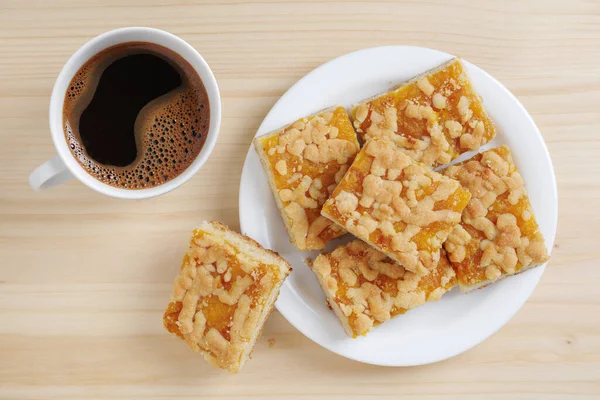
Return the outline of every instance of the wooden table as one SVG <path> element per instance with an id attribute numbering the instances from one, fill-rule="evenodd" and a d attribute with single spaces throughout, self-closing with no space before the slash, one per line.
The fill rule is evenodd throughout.
<path id="1" fill-rule="evenodd" d="M 591 399 L 600 397 L 600 228 L 600 1 L 528 1 L 386 2 L 333 2 L 232 1 L 195 4 L 191 1 L 87 1 L 1 1 L 0 6 L 0 359 L 0 399 L 43 398 L 78 399 L 105 398 L 202 398 L 347 399 L 354 398 L 485 399 Z M 325 61 L 357 49 L 388 44 L 406 44 L 431 47 L 462 56 L 490 72 L 516 94 L 532 114 L 548 143 L 556 171 L 560 198 L 559 230 L 548 270 L 528 303 L 503 329 L 473 350 L 447 361 L 416 368 L 384 368 L 357 363 L 328 352 L 300 334 L 276 311 L 269 320 L 251 361 L 237 377 L 214 369 L 162 330 L 161 319 L 175 273 L 194 225 L 204 219 L 217 219 L 238 228 L 238 186 L 244 158 L 260 122 L 277 99 L 295 81 Z M 171 31 L 194 45 L 211 65 L 221 87 L 224 111 L 220 137 L 213 155 L 203 169 L 185 186 L 160 198 L 137 202 L 104 198 L 75 181 L 49 191 L 34 193 L 27 184 L 28 173 L 55 153 L 48 130 L 47 112 L 52 85 L 64 62 L 83 42 L 109 29 L 142 24 Z"/>

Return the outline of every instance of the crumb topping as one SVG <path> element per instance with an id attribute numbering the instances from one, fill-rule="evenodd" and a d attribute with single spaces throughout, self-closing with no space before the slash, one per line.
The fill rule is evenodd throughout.
<path id="1" fill-rule="evenodd" d="M 343 234 L 342 230 L 320 215 L 321 207 L 343 177 L 359 148 L 356 135 L 344 108 L 339 107 L 334 110 L 310 117 L 301 119 L 273 134 L 259 139 L 269 159 L 269 168 L 274 170 L 274 185 L 283 207 L 283 217 L 287 219 L 291 239 L 299 250 L 323 249 L 328 241 Z"/>
<path id="2" fill-rule="evenodd" d="M 523 181 L 513 161 L 508 147 L 503 146 L 482 153 L 463 163 L 448 167 L 443 174 L 457 180 L 473 195 L 462 215 L 461 223 L 455 226 L 444 245 L 450 259 L 457 271 L 459 282 L 467 287 L 487 281 L 494 281 L 505 275 L 511 275 L 526 267 L 542 264 L 549 258 L 542 235 L 535 220 Z"/>
<path id="3" fill-rule="evenodd" d="M 471 85 L 461 62 L 457 60 L 440 70 L 430 73 L 415 81 L 355 107 L 351 112 L 353 125 L 365 140 L 378 137 L 391 139 L 412 158 L 430 167 L 446 164 L 466 151 L 475 151 L 495 136 L 495 127 L 485 110 L 480 98 Z"/>
<path id="4" fill-rule="evenodd" d="M 451 289 L 456 283 L 455 274 L 444 255 L 435 269 L 422 278 L 404 268 L 383 254 L 360 240 L 355 240 L 349 244 L 340 246 L 331 253 L 318 255 L 311 266 L 326 294 L 330 306 L 339 308 L 342 315 L 337 315 L 342 319 L 348 335 L 354 337 L 366 334 L 373 327 L 426 302 L 438 300 L 442 294 Z"/>
<path id="5" fill-rule="evenodd" d="M 193 349 L 211 357 L 217 366 L 236 372 L 238 368 L 245 345 L 260 328 L 258 324 L 259 318 L 264 311 L 267 298 L 279 282 L 285 278 L 278 265 L 267 265 L 242 252 L 224 239 L 213 236 L 197 228 L 194 233 L 190 246 L 183 260 L 181 270 L 174 284 L 171 301 L 164 315 L 163 321 L 166 328 L 184 340 Z"/>
<path id="6" fill-rule="evenodd" d="M 342 181 L 325 204 L 322 211 L 323 214 L 358 237 L 372 244 L 399 263 L 406 269 L 420 276 L 426 275 L 437 263 L 441 246 L 452 229 L 460 220 L 460 216 L 470 197 L 469 193 L 456 181 L 445 177 L 413 161 L 390 141 L 379 139 L 373 139 L 366 144 L 360 152 Z"/>

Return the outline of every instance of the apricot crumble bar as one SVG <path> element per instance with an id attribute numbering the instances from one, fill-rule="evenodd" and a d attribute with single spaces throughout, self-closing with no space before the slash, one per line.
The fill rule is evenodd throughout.
<path id="1" fill-rule="evenodd" d="M 543 236 L 539 229 L 523 182 L 507 145 L 478 154 L 468 161 L 449 167 L 443 171 L 444 175 L 456 179 L 471 192 L 472 197 L 462 215 L 462 222 L 455 226 L 444 245 L 456 273 L 461 291 L 465 292 L 485 286 L 506 276 L 515 274 L 543 264 L 549 259 Z"/>
<path id="2" fill-rule="evenodd" d="M 383 139 L 371 139 L 363 148 L 340 183 L 322 208 L 322 214 L 399 263 L 407 270 L 421 276 L 425 275 L 436 265 L 439 258 L 439 250 L 454 226 L 460 222 L 460 216 L 471 196 L 456 180 L 450 179 L 415 162 L 390 141 Z"/>
<path id="3" fill-rule="evenodd" d="M 201 353 L 207 361 L 216 366 L 237 373 L 249 356 L 278 295 L 280 287 L 291 270 L 289 263 L 274 252 L 263 248 L 255 241 L 230 230 L 224 225 L 215 221 L 202 223 L 194 232 L 187 252 L 183 259 L 180 272 L 175 282 L 172 296 L 163 318 L 165 329 L 184 340 L 192 349 Z"/>
<path id="4" fill-rule="evenodd" d="M 360 103 L 351 110 L 351 118 L 356 129 L 365 140 L 377 137 L 388 138 L 392 140 L 416 161 L 420 162 L 430 167 L 434 167 L 445 164 L 467 151 L 475 151 L 495 136 L 495 126 L 484 109 L 481 98 L 473 89 L 464 66 L 458 58 L 452 60 L 409 81 L 396 87 L 391 91 Z"/>
<path id="5" fill-rule="evenodd" d="M 354 338 L 368 333 L 371 328 L 426 302 L 438 300 L 442 295 L 456 285 L 455 273 L 443 252 L 437 267 L 425 276 L 420 278 L 415 274 L 406 270 L 385 255 L 358 239 L 348 244 L 337 247 L 332 253 L 319 255 L 310 266 L 326 294 L 328 303 L 335 312 L 342 324 L 347 335 Z"/>
<path id="6" fill-rule="evenodd" d="M 345 109 L 338 106 L 298 120 L 292 124 L 281 129 L 255 139 L 254 144 L 268 177 L 270 185 L 291 241 L 300 251 L 323 249 L 329 240 L 341 236 L 345 232 L 320 215 L 321 207 L 344 175 L 359 149 L 357 137 Z"/>

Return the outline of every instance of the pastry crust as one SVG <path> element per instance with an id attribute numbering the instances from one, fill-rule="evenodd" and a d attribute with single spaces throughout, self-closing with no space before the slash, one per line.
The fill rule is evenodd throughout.
<path id="1" fill-rule="evenodd" d="M 476 155 L 471 159 L 445 169 L 443 174 L 457 180 L 472 193 L 472 197 L 461 217 L 461 223 L 454 228 L 444 245 L 457 275 L 461 291 L 466 292 L 483 287 L 504 277 L 516 274 L 545 263 L 549 258 L 543 236 L 539 229 L 523 182 L 507 146 L 501 146 Z"/>
<path id="2" fill-rule="evenodd" d="M 266 319 L 272 310 L 282 284 L 291 271 L 289 263 L 273 251 L 265 249 L 249 237 L 240 235 L 220 222 L 204 222 L 194 231 L 189 249 L 183 259 L 180 273 L 175 282 L 172 297 L 163 318 L 163 324 L 168 331 L 183 339 L 192 349 L 201 353 L 208 362 L 236 374 L 249 357 Z"/>
<path id="3" fill-rule="evenodd" d="M 301 251 L 323 249 L 329 240 L 343 235 L 345 232 L 320 215 L 320 209 L 340 180 L 359 150 L 359 146 L 356 135 L 344 108 L 339 106 L 320 111 L 316 114 L 303 118 L 285 127 L 254 139 L 254 145 L 268 177 L 268 181 L 291 242 Z"/>
<path id="4" fill-rule="evenodd" d="M 446 292 L 456 285 L 455 274 L 443 251 L 438 265 L 425 277 L 419 277 L 415 274 L 406 270 L 385 255 L 358 239 L 348 244 L 337 247 L 332 253 L 319 255 L 310 266 L 326 295 L 327 301 L 342 324 L 347 335 L 354 338 L 368 333 L 374 327 L 394 317 L 429 301 L 436 301 Z"/>
<path id="5" fill-rule="evenodd" d="M 410 271 L 420 276 L 424 276 L 437 265 L 442 244 L 452 229 L 460 220 L 460 215 L 470 199 L 470 193 L 455 180 L 450 179 L 414 161 L 390 141 L 383 139 L 371 139 L 363 148 L 338 186 L 322 208 L 322 214 L 372 246 L 378 249 Z"/>
<path id="6" fill-rule="evenodd" d="M 477 150 L 495 136 L 496 127 L 485 111 L 481 98 L 474 90 L 469 80 L 466 70 L 460 60 L 455 58 L 406 82 L 395 87 L 389 92 L 367 99 L 353 107 L 350 114 L 355 128 L 364 140 L 379 137 L 391 139 L 416 161 L 433 168 L 448 163 L 464 152 Z"/>

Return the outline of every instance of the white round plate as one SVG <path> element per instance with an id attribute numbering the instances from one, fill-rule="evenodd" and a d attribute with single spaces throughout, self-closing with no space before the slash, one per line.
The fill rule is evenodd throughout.
<path id="1" fill-rule="evenodd" d="M 348 358 L 371 364 L 394 366 L 420 365 L 443 360 L 461 353 L 480 343 L 504 325 L 522 306 L 535 288 L 546 267 L 539 267 L 463 296 L 455 288 L 438 302 L 426 304 L 377 327 L 366 336 L 355 339 L 348 338 L 336 316 L 326 305 L 325 297 L 314 276 L 304 262 L 307 257 L 316 257 L 316 252 L 300 252 L 290 243 L 257 154 L 250 147 L 241 178 L 239 205 L 241 231 L 265 246 L 278 252 L 292 264 L 293 272 L 282 287 L 276 306 L 286 319 L 305 335 L 325 348 Z M 449 54 L 425 48 L 397 46 L 366 49 L 345 55 L 316 68 L 290 88 L 271 109 L 256 134 L 262 135 L 327 107 L 338 104 L 348 107 L 362 99 L 387 91 L 393 86 L 440 64 L 451 58 Z M 485 107 L 499 129 L 496 138 L 481 150 L 507 144 L 522 175 L 539 224 L 549 250 L 553 245 L 557 222 L 557 191 L 553 167 L 543 138 L 527 111 L 511 93 L 489 74 L 472 64 L 465 62 L 474 87 L 483 98 Z M 328 251 L 340 244 L 339 240 L 328 245 Z M 473 153 L 463 155 L 463 160 Z"/>

